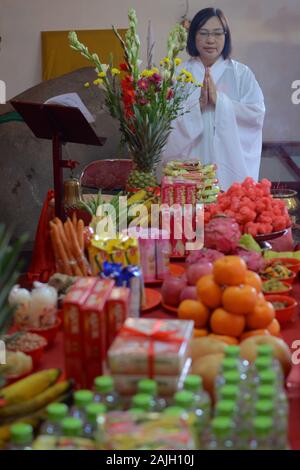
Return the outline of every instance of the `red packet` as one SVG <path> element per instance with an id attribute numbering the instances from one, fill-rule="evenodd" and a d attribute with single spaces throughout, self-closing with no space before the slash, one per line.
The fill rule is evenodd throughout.
<path id="1" fill-rule="evenodd" d="M 115 338 L 118 334 L 122 327 L 125 321 L 128 316 L 129 310 L 130 293 L 130 289 L 123 287 L 114 287 L 111 292 L 110 296 L 107 302 L 106 321 L 106 352 L 110 346 Z"/>

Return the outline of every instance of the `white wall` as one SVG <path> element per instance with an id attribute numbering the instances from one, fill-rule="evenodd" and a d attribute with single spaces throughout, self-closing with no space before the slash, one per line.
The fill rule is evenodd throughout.
<path id="1" fill-rule="evenodd" d="M 131 6 L 136 9 L 140 23 L 139 27 L 142 43 L 146 43 L 147 22 L 151 19 L 157 45 L 155 55 L 156 60 L 164 55 L 167 32 L 180 18 L 185 10 L 185 0 L 0 0 L 0 36 L 2 36 L 2 47 L 0 51 L 0 79 L 7 83 L 7 97 L 10 98 L 41 81 L 41 45 L 40 32 L 46 30 L 87 29 L 108 28 L 113 24 L 120 28 L 127 26 L 127 9 Z M 267 111 L 263 138 L 271 140 L 300 140 L 300 105 L 293 105 L 291 101 L 291 85 L 294 80 L 300 79 L 299 59 L 300 55 L 300 0 L 220 0 L 214 5 L 223 9 L 229 20 L 233 35 L 234 47 L 234 58 L 248 64 L 254 71 L 262 87 L 265 96 Z M 200 9 L 207 6 L 206 1 L 190 0 L 190 18 Z"/>

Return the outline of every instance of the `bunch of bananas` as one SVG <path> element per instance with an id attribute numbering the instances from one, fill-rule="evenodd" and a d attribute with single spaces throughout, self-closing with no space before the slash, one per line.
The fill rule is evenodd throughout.
<path id="1" fill-rule="evenodd" d="M 116 225 L 116 232 L 119 232 L 120 224 L 122 220 L 127 220 L 127 225 L 129 225 L 134 219 L 138 226 L 148 227 L 151 215 L 151 205 L 159 203 L 159 199 L 158 196 L 146 190 L 139 190 L 139 191 L 127 198 L 127 204 L 120 204 L 120 197 L 126 197 L 122 192 L 112 198 L 109 202 L 113 209 L 116 217 L 115 221 Z M 91 225 L 94 231 L 97 232 L 97 223 L 103 218 L 101 203 L 96 211 L 96 215 L 93 219 Z"/>
<path id="2" fill-rule="evenodd" d="M 60 369 L 48 369 L 33 374 L 6 387 L 0 389 L 0 448 L 9 438 L 10 434 L 9 429 L 12 424 L 16 422 L 25 422 L 30 424 L 34 427 L 38 426 L 41 419 L 45 417 L 45 409 L 51 402 L 58 401 L 65 401 L 68 397 L 72 388 L 72 384 L 70 380 L 59 382 L 57 381 L 61 373 Z"/>

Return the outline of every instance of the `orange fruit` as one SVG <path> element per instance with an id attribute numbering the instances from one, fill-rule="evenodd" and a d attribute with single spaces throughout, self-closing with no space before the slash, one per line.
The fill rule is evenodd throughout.
<path id="1" fill-rule="evenodd" d="M 273 337 L 274 336 L 280 336 L 280 325 L 277 319 L 275 317 L 271 322 L 267 328 L 267 329 Z"/>
<path id="2" fill-rule="evenodd" d="M 252 271 L 248 270 L 246 271 L 245 284 L 248 285 L 249 285 L 255 288 L 258 294 L 259 293 L 262 291 L 262 281 L 259 275 Z"/>
<path id="3" fill-rule="evenodd" d="M 188 299 L 181 302 L 178 308 L 178 318 L 184 320 L 193 320 L 195 328 L 201 328 L 205 326 L 208 320 L 210 314 L 209 309 L 200 301 L 192 300 L 188 300 Z"/>
<path id="4" fill-rule="evenodd" d="M 225 342 L 225 343 L 230 345 L 234 344 L 238 344 L 238 342 L 237 338 L 230 336 L 223 335 L 219 335 L 211 333 L 211 334 L 208 335 L 209 338 L 214 339 Z"/>
<path id="5" fill-rule="evenodd" d="M 228 285 L 232 286 L 237 285 L 244 284 L 246 276 L 247 268 L 245 261 L 241 257 L 237 256 L 225 256 L 218 259 L 214 262 L 213 269 L 214 281 L 220 285 Z"/>
<path id="6" fill-rule="evenodd" d="M 213 275 L 205 275 L 200 278 L 196 285 L 198 298 L 208 307 L 214 309 L 221 306 L 222 292 L 221 288 L 214 280 Z"/>
<path id="7" fill-rule="evenodd" d="M 243 340 L 253 336 L 261 336 L 270 335 L 270 332 L 266 329 L 255 329 L 257 330 L 247 331 L 241 335 L 240 340 L 243 341 Z"/>
<path id="8" fill-rule="evenodd" d="M 247 285 L 242 285 L 240 286 L 232 286 L 225 288 L 222 298 L 222 303 L 225 310 L 229 311 L 236 314 L 242 315 L 246 315 L 252 313 L 257 302 L 257 293 L 254 287 Z"/>
<path id="9" fill-rule="evenodd" d="M 233 314 L 227 311 L 222 308 L 217 308 L 212 314 L 210 321 L 211 328 L 213 332 L 217 334 L 222 335 L 237 337 L 241 335 L 245 327 L 246 320 L 245 322 L 245 316 Z"/>
<path id="10" fill-rule="evenodd" d="M 275 311 L 273 305 L 269 302 L 265 300 L 258 300 L 256 304 L 252 313 L 246 317 L 246 324 L 247 328 L 252 329 L 263 329 L 267 328 L 275 317 Z"/>
<path id="11" fill-rule="evenodd" d="M 204 328 L 200 329 L 198 329 L 194 328 L 193 333 L 193 337 L 195 338 L 204 337 L 208 335 L 208 330 Z"/>

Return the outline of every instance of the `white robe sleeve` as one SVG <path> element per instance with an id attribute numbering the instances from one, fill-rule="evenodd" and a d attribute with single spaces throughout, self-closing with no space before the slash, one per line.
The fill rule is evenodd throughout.
<path id="1" fill-rule="evenodd" d="M 261 156 L 262 142 L 262 132 L 265 110 L 263 95 L 261 90 L 253 74 L 248 67 L 243 66 L 240 77 L 236 77 L 239 85 L 239 100 L 232 100 L 224 92 L 217 92 L 217 101 L 215 115 L 215 132 L 213 145 L 215 161 L 218 167 L 218 175 L 222 189 L 226 190 L 235 181 L 242 182 L 248 175 L 258 180 Z M 240 72 L 237 68 L 236 73 Z"/>
<path id="2" fill-rule="evenodd" d="M 172 130 L 166 147 L 164 151 L 164 161 L 167 161 L 171 159 L 178 159 L 182 160 L 185 158 L 190 159 L 192 149 L 197 141 L 201 139 L 203 134 L 203 121 L 199 103 L 200 91 L 196 90 L 190 95 L 184 107 L 184 114 L 175 119 L 172 123 Z"/>

